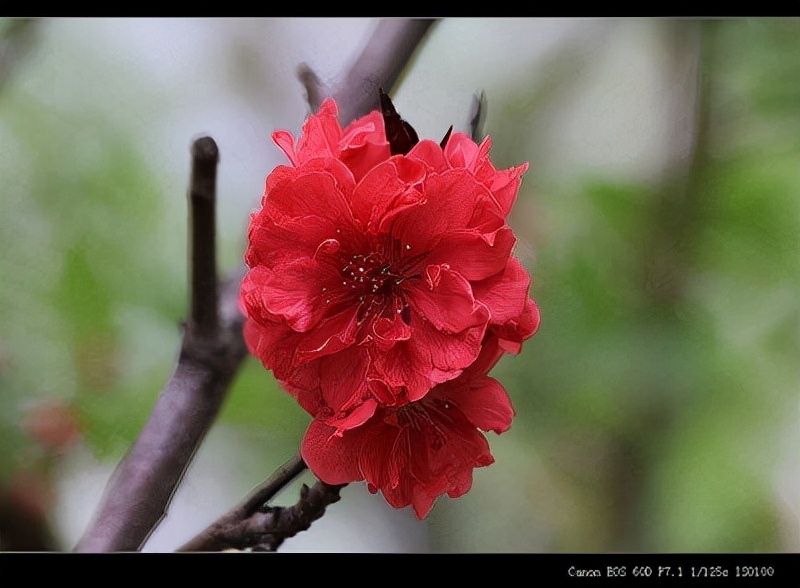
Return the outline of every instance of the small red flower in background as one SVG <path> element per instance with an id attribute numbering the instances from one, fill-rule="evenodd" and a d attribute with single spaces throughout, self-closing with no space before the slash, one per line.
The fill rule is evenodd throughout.
<path id="1" fill-rule="evenodd" d="M 81 431 L 79 422 L 73 410 L 62 400 L 54 397 L 37 401 L 28 407 L 22 421 L 22 426 L 24 430 L 49 451 L 56 453 L 63 452 L 80 438 Z"/>
<path id="2" fill-rule="evenodd" d="M 318 477 L 331 484 L 366 479 L 372 491 L 381 490 L 392 506 L 414 505 L 417 515 L 424 518 L 438 495 L 458 496 L 470 488 L 473 468 L 493 462 L 483 431 L 508 429 L 513 413 L 504 389 L 485 374 L 504 352 L 519 353 L 522 343 L 538 329 L 539 311 L 528 293 L 531 278 L 511 253 L 516 239 L 506 221 L 528 164 L 498 171 L 489 159 L 490 139 L 478 145 L 465 133 L 448 133 L 442 143 L 419 138 L 410 126 L 398 116 L 384 94 L 381 108 L 341 128 L 336 103 L 330 98 L 307 120 L 297 141 L 286 130 L 273 133 L 273 141 L 285 152 L 291 164 L 278 166 L 268 175 L 260 209 L 251 216 L 245 260 L 250 269 L 241 285 L 240 302 L 246 316 L 244 335 L 249 349 L 315 419 L 303 444 L 303 458 Z M 504 415 L 500 422 L 489 421 L 483 403 Z"/>

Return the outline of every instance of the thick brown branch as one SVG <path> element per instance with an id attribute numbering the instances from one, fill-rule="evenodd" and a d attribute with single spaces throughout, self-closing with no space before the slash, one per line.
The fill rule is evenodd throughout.
<path id="1" fill-rule="evenodd" d="M 165 515 L 172 496 L 191 460 L 217 414 L 235 373 L 247 353 L 241 334 L 242 318 L 236 306 L 240 275 L 233 276 L 224 286 L 225 305 L 217 309 L 215 254 L 213 250 L 216 158 L 216 147 L 211 139 L 205 138 L 194 143 L 190 197 L 192 290 L 190 294 L 191 318 L 186 326 L 177 366 L 134 445 L 115 471 L 107 485 L 102 502 L 92 522 L 74 550 L 82 552 L 135 551 L 141 547 Z"/>
<path id="2" fill-rule="evenodd" d="M 334 87 L 325 87 L 307 64 L 301 64 L 298 70 L 298 76 L 306 90 L 308 103 L 312 111 L 316 111 L 324 98 L 329 96 L 335 98 L 339 106 L 339 118 L 343 126 L 379 107 L 378 89 L 383 88 L 389 93 L 402 72 L 432 25 L 437 21 L 433 19 L 387 19 L 378 21 L 372 35 L 362 51 L 341 80 Z"/>

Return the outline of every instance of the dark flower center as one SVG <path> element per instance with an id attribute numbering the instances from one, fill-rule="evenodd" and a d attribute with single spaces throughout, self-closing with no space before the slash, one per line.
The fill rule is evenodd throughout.
<path id="1" fill-rule="evenodd" d="M 325 302 L 332 306 L 331 310 L 337 313 L 342 306 L 357 306 L 357 322 L 364 326 L 379 318 L 386 318 L 393 320 L 398 315 L 405 324 L 410 324 L 411 316 L 410 308 L 403 291 L 405 282 L 419 278 L 419 274 L 414 271 L 418 263 L 427 254 L 417 255 L 409 255 L 411 247 L 393 240 L 387 247 L 372 247 L 372 252 L 368 254 L 354 254 L 348 259 L 345 255 L 340 258 L 341 285 L 330 292 L 323 290 L 328 297 Z"/>
<path id="2" fill-rule="evenodd" d="M 403 277 L 394 273 L 390 265 L 380 254 L 372 253 L 368 255 L 357 254 L 341 269 L 343 280 L 341 285 L 359 291 L 359 301 L 365 300 L 366 296 L 383 296 L 391 294 L 394 286 L 398 286 L 403 282 Z"/>
<path id="3" fill-rule="evenodd" d="M 389 319 L 392 312 L 400 313 L 402 318 L 408 322 L 410 315 L 407 310 L 408 305 L 403 298 L 401 284 L 407 279 L 402 274 L 394 271 L 393 266 L 384 256 L 379 253 L 373 252 L 368 255 L 358 254 L 354 255 L 341 270 L 343 287 L 350 290 L 357 297 L 358 311 L 357 322 L 362 323 L 383 316 Z"/>

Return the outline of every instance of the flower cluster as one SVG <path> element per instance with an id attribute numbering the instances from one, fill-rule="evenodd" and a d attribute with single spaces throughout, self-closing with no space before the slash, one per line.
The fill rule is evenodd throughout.
<path id="1" fill-rule="evenodd" d="M 392 507 L 412 506 L 419 519 L 426 517 L 438 495 L 461 496 L 472 486 L 472 469 L 493 463 L 484 431 L 507 431 L 515 414 L 505 389 L 487 374 L 504 353 L 516 353 L 539 326 L 539 312 L 529 293 L 530 277 L 512 252 L 516 239 L 506 221 L 528 164 L 498 171 L 489 159 L 490 138 L 477 145 L 467 134 L 448 132 L 442 142 L 419 140 L 411 127 L 397 115 L 388 97 L 382 94 L 382 107 L 342 129 L 335 100 L 327 99 L 307 120 L 297 141 L 287 131 L 276 131 L 272 137 L 291 162 L 277 167 L 267 178 L 260 210 L 252 214 L 245 257 L 249 270 L 241 284 L 240 302 L 246 316 L 244 332 L 247 346 L 313 418 L 302 444 L 301 455 L 314 474 L 329 485 L 365 480 L 371 492 L 381 491 Z"/>

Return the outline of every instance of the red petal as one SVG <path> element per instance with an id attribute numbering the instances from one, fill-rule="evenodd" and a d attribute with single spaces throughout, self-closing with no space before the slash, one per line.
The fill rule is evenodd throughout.
<path id="1" fill-rule="evenodd" d="M 501 346 L 499 337 L 492 333 L 487 328 L 487 332 L 484 337 L 479 355 L 473 363 L 465 369 L 461 377 L 465 379 L 473 379 L 488 374 L 506 352 Z"/>
<path id="2" fill-rule="evenodd" d="M 377 404 L 372 397 L 366 377 L 370 360 L 368 352 L 362 347 L 351 347 L 338 353 L 333 357 L 327 357 L 322 360 L 320 369 L 321 387 L 325 404 L 331 409 L 332 415 L 324 417 L 327 423 L 341 430 L 353 428 L 363 424 L 375 411 Z"/>
<path id="3" fill-rule="evenodd" d="M 246 263 L 251 267 L 258 265 L 266 265 L 271 267 L 279 263 L 283 263 L 303 257 L 314 257 L 320 244 L 335 234 L 336 227 L 333 220 L 316 215 L 285 219 L 281 224 L 277 224 L 259 212 L 252 215 L 248 235 L 248 247 L 244 257 Z"/>
<path id="4" fill-rule="evenodd" d="M 370 170 L 353 190 L 352 203 L 354 214 L 369 231 L 374 234 L 385 230 L 386 223 L 397 213 L 411 206 L 418 205 L 422 197 L 422 182 L 426 168 L 417 162 L 396 156 Z"/>
<path id="5" fill-rule="evenodd" d="M 370 492 L 381 491 L 389 504 L 396 508 L 412 505 L 418 519 L 425 519 L 438 497 L 445 493 L 454 498 L 471 489 L 473 468 L 491 464 L 493 460 L 485 437 L 456 405 L 437 396 L 403 408 L 380 410 L 360 427 L 341 432 L 317 420 L 311 424 L 303 440 L 301 453 L 312 472 L 328 484 L 343 484 L 364 479 Z"/>
<path id="6" fill-rule="evenodd" d="M 438 172 L 442 172 L 448 169 L 449 165 L 444 156 L 441 146 L 434 141 L 429 139 L 423 139 L 410 150 L 407 155 L 408 158 L 418 160 L 423 163 L 428 167 Z"/>
<path id="7" fill-rule="evenodd" d="M 528 169 L 527 163 L 504 170 L 496 170 L 489 157 L 491 139 L 487 136 L 479 146 L 466 134 L 457 132 L 452 135 L 445 148 L 444 153 L 447 160 L 450 165 L 457 168 L 462 167 L 470 170 L 479 182 L 488 188 L 500 214 L 506 219 L 516 198 L 521 182 L 521 177 Z"/>
<path id="8" fill-rule="evenodd" d="M 499 434 L 509 429 L 515 414 L 509 397 L 502 384 L 495 379 L 484 375 L 476 377 L 470 377 L 465 374 L 458 378 L 437 387 L 431 392 L 431 396 L 440 398 L 455 405 L 473 425 L 484 431 L 493 431 Z"/>
<path id="9" fill-rule="evenodd" d="M 465 133 L 456 131 L 452 134 L 450 139 L 444 149 L 444 152 L 449 164 L 454 167 L 463 167 L 474 171 L 478 161 L 479 151 L 479 147 L 471 137 Z M 489 145 L 491 140 L 487 136 L 483 141 Z"/>
<path id="10" fill-rule="evenodd" d="M 399 341 L 404 341 L 409 339 L 412 333 L 412 329 L 402 319 L 399 313 L 394 313 L 391 318 L 379 318 L 373 322 L 372 327 L 373 342 L 380 351 L 387 351 Z"/>
<path id="11" fill-rule="evenodd" d="M 417 205 L 405 208 L 397 213 L 392 223 L 391 230 L 392 236 L 398 239 L 404 246 L 408 245 L 412 254 L 432 251 L 442 236 L 468 227 L 475 211 L 482 199 L 488 198 L 486 189 L 475 181 L 471 174 L 463 170 L 450 170 L 441 174 L 431 175 L 425 180 L 422 193 L 424 197 Z"/>
<path id="12" fill-rule="evenodd" d="M 472 469 L 490 464 L 493 460 L 485 437 L 465 417 L 457 407 L 432 399 L 426 399 L 411 408 L 403 409 L 403 416 L 398 419 L 399 429 L 393 436 L 391 461 L 397 473 L 393 476 L 384 476 L 395 483 L 380 485 L 366 475 L 366 479 L 379 487 L 390 504 L 397 507 L 411 504 L 418 518 L 422 519 L 428 514 L 437 497 L 445 493 L 453 497 L 460 496 L 470 489 L 472 482 Z M 367 474 L 369 470 L 362 460 L 362 468 Z"/>
<path id="13" fill-rule="evenodd" d="M 340 149 L 340 158 L 352 172 L 357 182 L 371 169 L 390 157 L 390 147 L 386 135 L 381 114 L 377 111 L 373 111 L 367 115 L 355 121 L 345 129 L 339 143 Z"/>
<path id="14" fill-rule="evenodd" d="M 506 265 L 516 240 L 512 230 L 506 226 L 485 235 L 477 230 L 460 230 L 443 235 L 425 261 L 432 264 L 445 263 L 469 281 L 483 280 L 500 272 Z"/>
<path id="15" fill-rule="evenodd" d="M 501 213 L 506 218 L 511 210 L 518 194 L 520 188 L 522 175 L 528 170 L 529 164 L 525 163 L 509 169 L 497 171 L 489 162 L 487 168 L 491 169 L 491 177 L 483 182 L 489 189 L 498 205 Z"/>
<path id="16" fill-rule="evenodd" d="M 294 381 L 299 378 L 293 377 L 295 369 L 294 362 L 294 347 L 287 344 L 295 333 L 283 324 L 273 323 L 267 326 L 258 323 L 252 319 L 247 319 L 243 331 L 244 337 L 249 350 L 254 356 L 258 357 L 266 368 L 273 371 L 277 379 L 282 380 L 291 377 Z M 304 381 L 297 384 L 313 385 L 314 381 Z"/>
<path id="17" fill-rule="evenodd" d="M 458 333 L 481 322 L 485 317 L 485 313 L 478 306 L 473 296 L 470 284 L 465 278 L 445 265 L 428 265 L 421 280 L 414 281 L 406 290 L 408 302 L 416 312 L 438 330 L 447 333 Z M 416 326 L 416 321 L 412 320 L 412 324 Z"/>
<path id="18" fill-rule="evenodd" d="M 301 445 L 301 456 L 312 472 L 325 483 L 334 485 L 350 483 L 364 479 L 359 467 L 359 458 L 365 435 L 366 428 L 350 430 L 345 436 L 337 436 L 335 428 L 315 419 L 307 429 Z"/>
<path id="19" fill-rule="evenodd" d="M 341 312 L 334 315 L 327 316 L 311 331 L 303 334 L 302 338 L 296 343 L 296 363 L 303 363 L 336 353 L 354 344 L 357 331 L 356 309 L 347 307 Z"/>
<path id="20" fill-rule="evenodd" d="M 483 320 L 488 315 L 484 314 L 478 324 L 455 334 L 442 333 L 426 321 L 412 321 L 413 334 L 409 340 L 397 344 L 385 354 L 374 359 L 374 367 L 381 380 L 391 388 L 398 389 L 405 387 L 408 400 L 414 401 L 420 399 L 435 385 L 456 377 L 478 357 L 485 328 Z M 486 312 L 481 306 L 479 312 Z"/>
<path id="21" fill-rule="evenodd" d="M 317 113 L 309 116 L 303 125 L 297 148 L 297 157 L 303 163 L 315 158 L 329 158 L 338 155 L 338 146 L 342 131 L 338 118 L 338 106 L 332 98 L 326 98 L 321 105 Z"/>
<path id="22" fill-rule="evenodd" d="M 533 335 L 538 330 L 540 323 L 540 315 L 538 307 L 532 299 L 527 299 L 523 312 L 519 318 L 511 320 L 499 326 L 492 325 L 489 329 L 493 335 L 497 336 L 501 347 L 506 351 L 510 353 L 516 354 L 520 352 L 522 343 Z"/>
<path id="23" fill-rule="evenodd" d="M 263 308 L 273 315 L 283 318 L 292 329 L 301 332 L 307 331 L 316 325 L 327 311 L 327 306 L 320 285 L 331 281 L 329 266 L 307 258 L 301 258 L 292 262 L 276 266 L 258 285 L 258 292 L 262 299 Z M 259 267 L 251 271 L 249 275 L 267 274 L 267 271 L 255 272 L 263 268 Z M 334 275 L 333 279 L 339 277 Z"/>
<path id="24" fill-rule="evenodd" d="M 294 137 L 290 132 L 283 130 L 277 130 L 272 133 L 273 142 L 283 151 L 291 163 L 295 166 L 299 165 L 301 163 L 298 159 L 295 150 Z"/>
<path id="25" fill-rule="evenodd" d="M 265 217 L 272 219 L 276 224 L 282 224 L 287 220 L 300 217 L 319 216 L 329 219 L 339 227 L 352 225 L 354 221 L 341 180 L 327 170 L 303 170 L 296 177 L 277 186 L 267 193 L 263 208 Z"/>
<path id="26" fill-rule="evenodd" d="M 503 272 L 484 280 L 472 284 L 474 294 L 476 299 L 487 306 L 491 314 L 490 324 L 502 324 L 514 320 L 519 320 L 524 310 L 530 286 L 530 276 L 524 268 L 516 258 L 510 257 Z"/>

